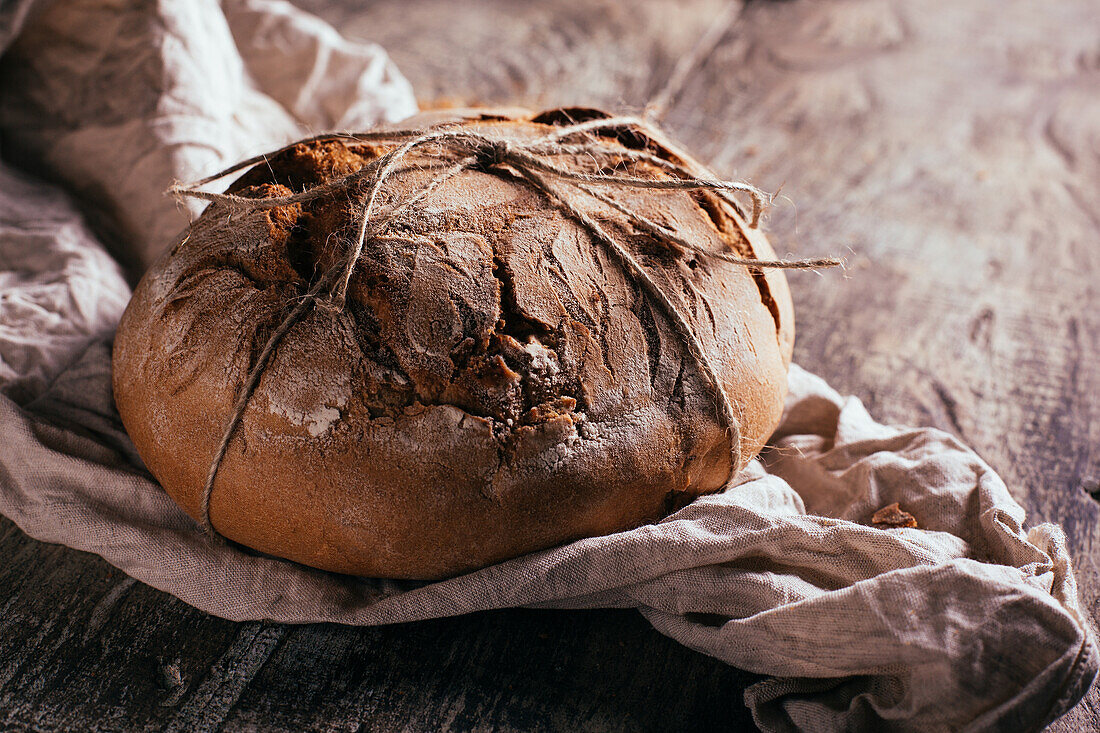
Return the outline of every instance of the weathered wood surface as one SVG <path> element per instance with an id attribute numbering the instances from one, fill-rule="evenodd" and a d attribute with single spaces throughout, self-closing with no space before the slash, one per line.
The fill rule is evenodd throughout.
<path id="1" fill-rule="evenodd" d="M 1100 549 L 1096 545 L 1100 467 L 1100 214 L 1100 38 L 1094 0 L 1040 4 L 1019 0 L 850 0 L 752 3 L 675 102 L 666 124 L 672 133 L 719 170 L 785 193 L 766 225 L 781 254 L 850 254 L 850 273 L 791 277 L 800 323 L 795 359 L 842 390 L 861 396 L 878 419 L 936 426 L 960 435 L 1000 472 L 1033 521 L 1057 521 L 1066 528 L 1086 610 L 1095 619 L 1100 611 Z M 739 696 L 752 677 L 661 638 L 634 612 L 501 612 L 381 629 L 231 623 L 213 619 L 127 578 L 95 557 L 29 540 L 4 519 L 0 522 L 0 727 L 89 730 L 397 730 L 669 730 L 742 729 L 751 724 Z M 367 5 L 302 2 L 350 34 L 385 45 L 427 103 L 578 104 L 637 109 L 660 87 L 676 59 L 705 28 L 719 1 L 515 3 L 382 0 Z M 1100 729 L 1096 689 L 1052 730 Z"/>

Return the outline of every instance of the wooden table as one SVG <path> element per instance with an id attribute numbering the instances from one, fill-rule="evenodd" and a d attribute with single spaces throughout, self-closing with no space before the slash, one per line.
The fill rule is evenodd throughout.
<path id="1" fill-rule="evenodd" d="M 785 192 L 765 225 L 780 254 L 848 256 L 848 273 L 791 276 L 800 327 L 795 359 L 842 391 L 860 396 L 881 421 L 937 426 L 960 435 L 999 471 L 1034 522 L 1059 521 L 1067 531 L 1084 607 L 1094 619 L 1100 609 L 1100 529 L 1100 185 L 1100 38 L 1095 0 L 925 0 L 751 2 L 677 96 L 667 120 L 668 130 L 720 172 Z M 740 692 L 756 678 L 662 638 L 633 611 L 559 612 L 514 610 L 387 628 L 299 627 L 219 621 L 128 578 L 96 557 L 31 540 L 0 518 L 0 726 L 49 730 L 626 730 L 656 731 L 752 728 Z M 656 92 L 723 5 L 719 0 L 531 3 L 378 0 L 367 7 L 345 0 L 333 7 L 312 0 L 302 3 L 347 34 L 377 41 L 388 49 L 426 104 L 591 105 L 635 111 Z M 1100 726 L 1096 689 L 1052 730 L 1079 731 Z"/>

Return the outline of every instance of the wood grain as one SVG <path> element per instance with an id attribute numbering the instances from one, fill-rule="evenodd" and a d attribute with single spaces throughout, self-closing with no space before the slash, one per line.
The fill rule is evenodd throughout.
<path id="1" fill-rule="evenodd" d="M 30 540 L 5 519 L 0 519 L 0 602 L 0 730 L 161 731 L 533 730 L 741 730 L 752 722 L 736 691 L 759 678 L 691 651 L 658 634 L 634 611 L 563 612 L 514 610 L 398 626 L 365 629 L 330 625 L 290 626 L 259 623 L 238 624 L 210 617 L 164 594 L 134 582 L 95 556 Z"/>
<path id="2" fill-rule="evenodd" d="M 848 274 L 791 276 L 800 326 L 795 360 L 866 402 L 879 420 L 941 427 L 963 437 L 1002 475 L 1034 522 L 1057 521 L 1066 529 L 1085 607 L 1095 621 L 1100 610 L 1100 505 L 1100 284 L 1100 51 L 1093 0 L 1039 5 L 1022 0 L 906 3 L 901 0 L 750 2 L 736 25 L 674 102 L 667 127 L 720 172 L 785 192 L 766 224 L 780 254 L 850 256 Z M 744 729 L 751 724 L 739 696 L 755 678 L 679 646 L 653 632 L 635 612 L 502 612 L 380 629 L 232 623 L 211 618 L 127 578 L 95 557 L 29 540 L 4 519 L 0 524 L 0 727 L 46 730 L 675 730 Z M 397 0 L 329 5 L 301 1 L 346 32 L 387 47 L 426 104 L 581 104 L 640 109 L 721 5 L 720 1 L 617 3 Z M 1100 729 L 1096 689 L 1052 731 Z"/>
<path id="3" fill-rule="evenodd" d="M 795 359 L 844 392 L 861 396 L 875 417 L 892 423 L 935 426 L 959 435 L 997 470 L 1029 513 L 1029 522 L 1055 521 L 1065 527 L 1081 587 L 1080 600 L 1095 621 L 1100 604 L 1096 541 L 1100 507 L 1088 492 L 1100 474 L 1100 454 L 1095 450 L 1100 424 L 1100 290 L 1095 273 L 1100 272 L 1100 117 L 1095 90 L 1100 79 L 1100 42 L 1095 32 L 1095 4 L 1066 2 L 1051 14 L 1025 2 L 932 2 L 915 5 L 885 0 L 850 1 L 749 5 L 734 37 L 715 52 L 698 81 L 686 90 L 667 123 L 719 170 L 786 193 L 767 224 L 777 251 L 805 256 L 850 252 L 847 278 L 804 276 L 791 281 L 799 320 Z M 1095 687 L 1085 702 L 1053 728 L 1068 731 L 1100 728 Z"/>

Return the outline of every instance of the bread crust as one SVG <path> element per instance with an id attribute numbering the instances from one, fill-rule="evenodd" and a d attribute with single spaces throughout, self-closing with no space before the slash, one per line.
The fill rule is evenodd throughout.
<path id="1" fill-rule="evenodd" d="M 713 391 L 665 316 L 582 227 L 516 175 L 490 168 L 465 171 L 441 186 L 371 240 L 355 272 L 344 311 L 315 308 L 281 342 L 251 399 L 220 467 L 209 506 L 216 532 L 248 547 L 326 570 L 375 577 L 437 579 L 587 536 L 614 533 L 657 520 L 698 495 L 720 489 L 731 475 L 728 437 L 718 421 Z M 127 430 L 150 470 L 176 502 L 198 519 L 204 482 L 239 391 L 268 335 L 314 278 L 334 262 L 356 214 L 350 199 L 330 198 L 287 207 L 232 214 L 213 203 L 139 283 L 116 334 L 113 367 L 115 399 Z M 741 421 L 741 469 L 760 449 L 780 418 L 794 333 L 793 309 L 782 272 L 760 273 L 716 259 L 677 254 L 590 199 L 583 204 L 636 255 L 688 319 L 718 371 Z M 607 188 L 615 198 L 710 249 L 774 258 L 767 239 L 711 193 Z M 230 188 L 245 195 L 285 193 L 352 171 L 383 151 L 334 143 L 303 145 L 248 172 Z M 407 120 L 400 128 L 451 120 L 484 130 L 534 137 L 567 119 L 603 115 L 595 111 L 450 110 Z M 389 189 L 395 202 L 436 172 L 425 155 L 398 173 Z M 649 138 L 639 143 L 684 165 L 699 165 L 666 142 Z M 640 165 L 637 175 L 665 175 Z M 640 144 L 611 138 L 608 145 Z"/>

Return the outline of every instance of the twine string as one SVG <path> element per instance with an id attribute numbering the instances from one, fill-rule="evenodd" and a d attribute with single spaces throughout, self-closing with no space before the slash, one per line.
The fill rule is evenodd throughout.
<path id="1" fill-rule="evenodd" d="M 618 242 L 612 237 L 590 216 L 575 206 L 552 185 L 533 171 L 521 171 L 525 178 L 545 194 L 607 247 L 610 252 L 619 260 L 624 269 L 660 306 L 706 377 L 715 394 L 720 412 L 720 419 L 729 439 L 731 465 L 729 479 L 737 472 L 740 461 L 740 425 L 734 411 L 732 402 L 717 372 L 690 323 L 642 265 Z"/>
<path id="2" fill-rule="evenodd" d="M 579 184 L 578 188 L 594 198 L 625 215 L 633 223 L 638 225 L 648 233 L 663 240 L 676 251 L 690 251 L 708 258 L 716 258 L 733 264 L 772 269 L 819 269 L 833 267 L 840 264 L 836 258 L 818 258 L 787 260 L 768 260 L 741 257 L 727 253 L 706 249 L 696 244 L 624 205 L 616 200 L 585 184 Z"/>
<path id="3" fill-rule="evenodd" d="M 608 147 L 591 134 L 613 129 L 650 132 L 647 123 L 632 117 L 609 117 L 571 125 L 534 140 L 491 136 L 446 123 L 425 129 L 318 135 L 305 142 L 341 141 L 350 145 L 372 141 L 399 145 L 356 171 L 289 196 L 256 197 L 203 191 L 198 188 L 290 149 L 293 145 L 245 161 L 193 183 L 173 185 L 169 193 L 210 201 L 234 211 L 263 210 L 343 194 L 360 198 L 357 230 L 345 256 L 318 279 L 269 337 L 241 389 L 208 472 L 201 499 L 200 522 L 205 532 L 217 536 L 210 517 L 210 502 L 217 474 L 251 397 L 282 338 L 318 304 L 339 311 L 345 307 L 347 289 L 367 242 L 389 222 L 466 168 L 508 167 L 583 227 L 618 261 L 626 274 L 664 313 L 712 389 L 718 410 L 718 418 L 730 441 L 731 479 L 740 464 L 740 425 L 732 402 L 715 367 L 687 318 L 638 260 L 560 188 L 568 185 L 625 216 L 627 220 L 667 245 L 675 253 L 689 252 L 753 268 L 817 269 L 840 266 L 840 259 L 764 260 L 704 249 L 599 190 L 611 186 L 656 190 L 710 190 L 732 204 L 744 219 L 734 193 L 748 194 L 752 201 L 751 227 L 756 228 L 769 196 L 750 184 L 697 176 L 686 168 L 643 151 Z M 413 150 L 433 144 L 439 146 L 438 161 L 450 164 L 387 212 L 374 214 L 379 195 Z M 593 172 L 571 171 L 552 161 L 565 155 L 624 160 L 654 165 L 669 174 L 670 178 L 645 178 L 618 171 L 616 165 Z M 582 142 L 563 142 L 584 135 Z"/>

